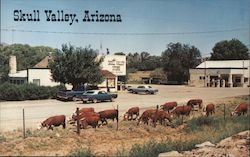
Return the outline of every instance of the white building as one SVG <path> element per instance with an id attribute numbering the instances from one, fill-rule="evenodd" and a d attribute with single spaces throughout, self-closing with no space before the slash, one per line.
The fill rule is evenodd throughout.
<path id="1" fill-rule="evenodd" d="M 189 81 L 189 85 L 199 87 L 245 87 L 249 86 L 249 81 L 250 83 L 249 76 L 250 64 L 250 60 L 225 60 L 223 61 L 206 61 L 197 66 L 195 69 L 190 69 L 189 71 L 190 77 Z"/>
<path id="2" fill-rule="evenodd" d="M 16 57 L 14 56 L 10 56 L 10 71 L 9 75 L 10 79 L 10 82 L 15 84 L 32 83 L 36 84 L 40 86 L 55 86 L 60 84 L 59 82 L 55 82 L 52 77 L 51 72 L 51 71 L 48 67 L 49 62 L 51 58 L 48 56 L 38 63 L 32 68 L 30 68 L 26 70 L 17 71 L 16 65 Z M 101 66 L 102 67 L 102 71 L 101 71 L 105 79 L 103 83 L 99 84 L 98 87 L 104 90 L 108 90 L 108 89 L 112 92 L 113 92 L 117 91 L 118 81 L 118 76 L 126 75 L 126 56 L 110 55 L 106 55 L 108 56 L 104 56 L 104 60 Z M 72 87 L 73 86 L 67 85 L 66 84 L 67 89 L 71 89 Z"/>

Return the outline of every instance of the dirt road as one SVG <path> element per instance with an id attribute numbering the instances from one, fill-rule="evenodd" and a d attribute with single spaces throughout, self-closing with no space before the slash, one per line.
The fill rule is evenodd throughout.
<path id="1" fill-rule="evenodd" d="M 105 102 L 93 104 L 92 103 L 84 104 L 80 101 L 73 102 L 64 102 L 56 100 L 47 100 L 25 101 L 18 101 L 0 102 L 0 131 L 7 131 L 17 129 L 22 127 L 22 111 L 23 107 L 25 110 L 26 128 L 36 128 L 38 123 L 39 123 L 48 117 L 54 115 L 64 114 L 69 118 L 78 106 L 79 108 L 86 107 L 94 107 L 96 111 L 113 108 L 119 105 L 120 116 L 130 107 L 135 106 L 139 106 L 142 110 L 146 108 L 154 107 L 168 101 L 176 101 L 180 104 L 186 103 L 189 99 L 194 98 L 199 98 L 203 99 L 205 103 L 211 102 L 215 102 L 220 99 L 234 96 L 245 95 L 249 95 L 249 88 L 200 88 L 181 86 L 165 86 L 153 85 L 151 86 L 160 90 L 156 95 L 132 94 L 125 91 L 118 93 L 118 98 L 113 102 Z"/>

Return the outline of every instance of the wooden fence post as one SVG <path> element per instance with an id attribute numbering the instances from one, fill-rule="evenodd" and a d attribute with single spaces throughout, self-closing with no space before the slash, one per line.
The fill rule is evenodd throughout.
<path id="1" fill-rule="evenodd" d="M 158 113 L 159 105 L 156 106 L 156 111 L 153 117 L 153 126 L 156 127 L 156 123 L 158 118 Z"/>
<path id="2" fill-rule="evenodd" d="M 26 137 L 25 132 L 26 132 L 25 129 L 25 112 L 23 107 L 23 136 L 24 140 L 26 138 L 25 135 Z"/>
<path id="3" fill-rule="evenodd" d="M 226 116 L 225 109 L 225 102 L 224 104 L 224 122 L 226 120 Z"/>
<path id="4" fill-rule="evenodd" d="M 76 110 L 77 118 L 77 134 L 80 135 L 80 130 L 79 117 L 79 110 L 78 106 Z"/>
<path id="5" fill-rule="evenodd" d="M 182 118 L 181 124 L 183 124 L 183 114 L 182 115 L 181 114 Z M 183 111 L 184 109 L 184 103 L 183 105 Z M 191 109 L 191 113 L 192 111 L 194 109 Z"/>
<path id="6" fill-rule="evenodd" d="M 119 112 L 118 108 L 119 110 L 119 105 L 117 105 L 117 125 L 116 129 L 118 132 L 118 127 L 119 125 L 118 126 L 119 122 Z"/>

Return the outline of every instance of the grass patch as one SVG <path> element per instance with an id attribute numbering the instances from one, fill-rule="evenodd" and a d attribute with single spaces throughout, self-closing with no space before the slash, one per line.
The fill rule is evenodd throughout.
<path id="1" fill-rule="evenodd" d="M 206 141 L 209 141 L 213 143 L 216 143 L 226 138 L 242 131 L 249 130 L 250 128 L 249 124 L 249 120 L 250 116 L 229 117 L 228 115 L 224 121 L 224 117 L 209 117 L 203 116 L 191 119 L 192 120 L 187 121 L 187 125 L 183 130 L 191 136 L 191 140 L 180 141 L 181 140 L 175 141 L 167 141 L 157 142 L 153 140 L 141 145 L 137 144 L 133 145 L 129 152 L 129 156 L 134 157 L 142 157 L 140 156 L 149 157 L 157 157 L 159 153 L 171 151 L 175 150 L 180 152 L 182 151 L 186 151 L 190 150 L 194 148 L 196 144 L 202 143 Z"/>
<path id="2" fill-rule="evenodd" d="M 200 142 L 200 140 L 196 139 L 195 140 L 187 141 L 171 141 L 157 142 L 153 140 L 151 140 L 148 142 L 142 145 L 137 144 L 133 145 L 129 153 L 129 156 L 132 157 L 157 157 L 159 153 L 175 150 L 180 152 L 181 151 L 186 151 L 194 148 L 196 144 Z"/>
<path id="3" fill-rule="evenodd" d="M 74 157 L 94 157 L 94 156 L 89 148 L 88 149 L 86 148 L 83 148 L 76 150 L 67 155 L 67 156 Z"/>
<path id="4" fill-rule="evenodd" d="M 0 135 L 0 143 L 5 142 L 6 142 L 6 137 L 4 135 Z"/>

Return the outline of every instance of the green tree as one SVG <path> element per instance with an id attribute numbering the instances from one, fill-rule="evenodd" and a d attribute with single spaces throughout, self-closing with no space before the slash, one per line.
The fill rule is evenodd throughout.
<path id="1" fill-rule="evenodd" d="M 63 46 L 62 44 L 62 51 L 58 51 L 53 57 L 54 61 L 49 64 L 49 66 L 51 69 L 53 79 L 58 82 L 64 83 L 69 83 L 73 85 L 73 89 L 75 89 L 84 84 L 84 83 L 97 84 L 101 83 L 103 81 L 103 77 L 101 73 L 100 63 L 101 64 L 103 60 L 103 58 L 98 58 L 98 56 L 97 52 L 92 49 L 88 48 L 84 48 L 78 47 L 76 48 L 71 45 L 67 46 L 69 45 L 64 44 Z"/>
<path id="2" fill-rule="evenodd" d="M 222 41 L 221 41 L 215 44 L 215 46 L 213 47 L 210 60 L 237 60 L 246 59 L 250 59 L 249 52 L 248 48 L 242 42 L 237 39 L 233 39 L 229 41 L 226 40 Z"/>
<path id="3" fill-rule="evenodd" d="M 8 57 L 3 54 L 0 53 L 0 83 L 4 82 L 8 80 L 8 74 L 9 70 L 8 61 Z"/>
<path id="4" fill-rule="evenodd" d="M 57 50 L 52 48 L 44 46 L 40 46 L 32 47 L 26 44 L 25 45 L 21 44 L 6 45 L 2 44 L 0 46 L 0 81 L 3 82 L 7 80 L 8 79 L 9 67 L 9 56 L 11 55 L 15 55 L 17 59 L 17 70 L 25 70 L 25 69 L 33 67 L 35 65 L 51 52 L 53 53 Z"/>
<path id="5" fill-rule="evenodd" d="M 170 81 L 174 81 L 180 84 L 183 83 L 188 80 L 189 76 L 189 69 L 191 68 L 195 68 L 200 62 L 200 52 L 196 47 L 187 45 L 186 44 L 176 43 L 169 43 L 167 49 L 162 54 L 162 58 L 163 70 L 167 73 L 169 82 Z"/>
<path id="6" fill-rule="evenodd" d="M 138 52 L 134 53 L 135 54 L 129 53 L 127 56 L 127 67 L 128 71 L 133 71 L 140 70 L 144 71 L 149 70 L 153 70 L 159 67 L 161 67 L 161 60 L 160 56 L 151 56 L 148 52 L 136 53 Z"/>

